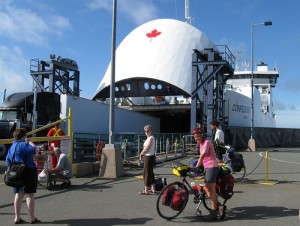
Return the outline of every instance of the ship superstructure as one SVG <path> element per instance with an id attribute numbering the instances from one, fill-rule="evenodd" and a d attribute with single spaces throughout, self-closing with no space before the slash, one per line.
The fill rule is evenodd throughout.
<path id="1" fill-rule="evenodd" d="M 251 92 L 252 90 L 251 85 L 252 71 L 246 70 L 241 71 L 235 71 L 233 77 L 226 81 L 224 92 L 225 108 L 225 113 L 228 117 L 228 125 L 230 126 L 251 127 Z M 276 116 L 274 111 L 272 90 L 276 85 L 279 74 L 278 72 L 274 67 L 272 71 L 268 69 L 268 65 L 263 63 L 257 65 L 257 69 L 253 71 L 253 108 L 254 113 L 253 118 L 253 127 L 276 127 Z"/>

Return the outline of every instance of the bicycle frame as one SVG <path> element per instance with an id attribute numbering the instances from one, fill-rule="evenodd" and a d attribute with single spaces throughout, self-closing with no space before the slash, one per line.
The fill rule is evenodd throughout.
<path id="1" fill-rule="evenodd" d="M 205 201 L 205 199 L 208 199 L 205 192 L 204 185 L 205 184 L 199 184 L 195 190 L 192 186 L 191 187 L 186 177 L 194 178 L 191 174 L 190 170 L 187 171 L 189 172 L 184 175 L 180 176 L 181 180 L 181 181 L 174 182 L 165 186 L 163 190 L 160 193 L 157 200 L 156 207 L 158 213 L 161 217 L 169 220 L 174 218 L 178 216 L 185 208 L 187 203 L 188 203 L 188 197 L 190 193 L 191 190 L 194 195 L 193 202 L 197 205 L 195 214 L 199 216 L 203 214 L 202 213 L 200 209 L 201 204 L 203 203 L 204 207 L 209 211 L 212 209 L 209 205 L 210 201 Z M 174 189 L 177 191 L 183 191 L 183 194 L 186 194 L 186 198 L 184 202 L 181 207 L 177 209 L 173 209 L 171 205 L 167 204 L 165 204 L 163 200 L 166 200 L 168 195 L 167 192 L 172 189 Z M 225 215 L 223 211 L 222 216 L 220 213 L 220 220 L 221 218 L 222 220 Z M 174 166 L 172 163 L 172 167 L 174 170 Z"/>

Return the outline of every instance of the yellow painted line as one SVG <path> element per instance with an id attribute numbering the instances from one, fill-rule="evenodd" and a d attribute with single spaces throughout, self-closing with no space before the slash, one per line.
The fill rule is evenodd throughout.
<path id="1" fill-rule="evenodd" d="M 139 176 L 134 176 L 134 178 L 139 179 L 143 179 L 143 175 L 137 175 Z M 157 176 L 154 177 L 157 178 Z"/>

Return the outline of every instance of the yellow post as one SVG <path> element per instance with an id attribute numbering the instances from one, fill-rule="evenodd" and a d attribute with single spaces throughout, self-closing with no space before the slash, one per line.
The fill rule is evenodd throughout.
<path id="1" fill-rule="evenodd" d="M 266 151 L 266 183 L 268 183 L 268 151 Z"/>
<path id="2" fill-rule="evenodd" d="M 68 135 L 70 138 L 70 158 L 72 164 L 73 162 L 73 140 L 72 125 L 72 110 L 73 109 L 69 108 L 68 124 Z"/>
<path id="3" fill-rule="evenodd" d="M 267 185 L 273 185 L 277 183 L 277 181 L 269 181 L 269 169 L 268 164 L 269 166 L 268 162 L 269 158 L 269 153 L 267 150 L 265 155 L 266 161 L 266 176 L 265 180 L 259 181 L 256 183 Z M 263 153 L 260 154 L 263 155 Z"/>

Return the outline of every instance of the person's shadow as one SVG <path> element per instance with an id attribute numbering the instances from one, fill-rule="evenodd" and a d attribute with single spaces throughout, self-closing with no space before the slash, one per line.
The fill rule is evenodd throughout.
<path id="1" fill-rule="evenodd" d="M 60 225 L 77 226 L 87 225 L 90 226 L 100 226 L 98 225 L 104 226 L 123 225 L 144 225 L 147 221 L 154 220 L 150 218 L 135 218 L 131 219 L 115 218 L 100 218 L 98 219 L 75 219 L 59 220 L 51 222 L 42 222 L 39 224 L 56 224 Z"/>
<path id="2" fill-rule="evenodd" d="M 254 220 L 275 219 L 287 217 L 294 216 L 298 218 L 299 210 L 297 209 L 289 209 L 285 207 L 256 206 L 244 206 L 246 207 L 241 207 L 231 208 L 226 210 L 226 215 L 224 220 L 227 221 L 233 220 L 235 221 L 250 220 Z M 204 221 L 203 218 L 199 218 L 198 216 L 192 216 L 188 218 L 190 218 L 191 222 L 196 222 L 200 220 L 200 221 Z"/>
<path id="3" fill-rule="evenodd" d="M 236 220 L 248 220 L 255 219 L 259 220 L 266 219 L 273 219 L 292 216 L 298 216 L 300 210 L 296 209 L 289 209 L 285 207 L 282 207 L 278 206 L 279 207 L 271 206 L 246 206 L 244 207 L 240 207 L 232 208 L 228 211 L 227 218 L 232 218 Z"/>

